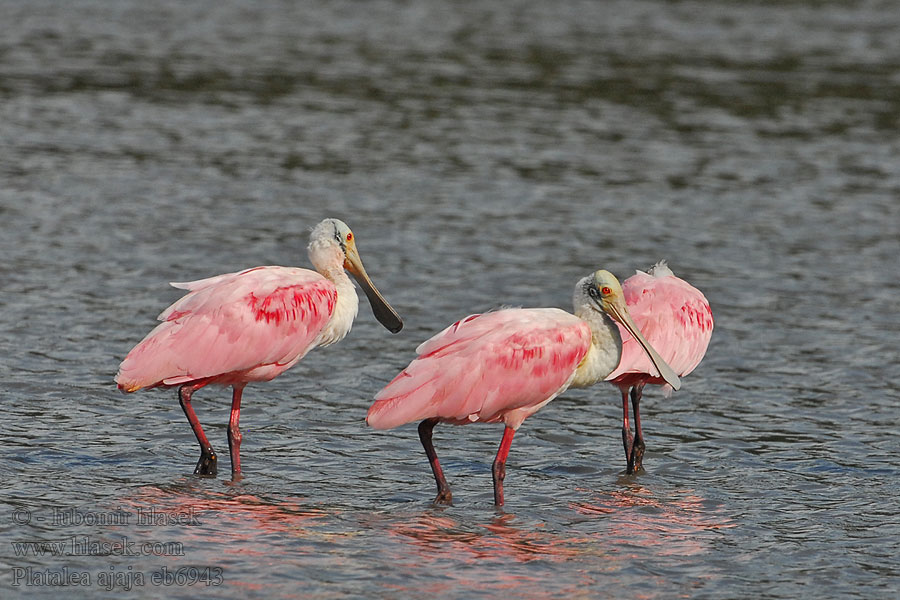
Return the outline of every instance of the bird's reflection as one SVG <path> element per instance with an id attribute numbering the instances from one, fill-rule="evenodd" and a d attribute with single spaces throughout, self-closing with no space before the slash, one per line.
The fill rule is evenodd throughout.
<path id="1" fill-rule="evenodd" d="M 212 490 L 189 482 L 180 486 L 140 488 L 121 501 L 122 508 L 134 512 L 150 508 L 173 515 L 193 514 L 202 526 L 177 526 L 177 537 L 190 551 L 189 560 L 214 560 L 238 572 L 247 557 L 258 557 L 287 577 L 319 569 L 357 572 L 353 558 L 375 552 L 380 556 L 373 564 L 391 564 L 391 571 L 373 575 L 376 587 L 398 594 L 432 592 L 437 594 L 461 587 L 475 595 L 500 592 L 537 598 L 575 597 L 609 578 L 625 581 L 634 576 L 648 577 L 641 565 L 682 565 L 681 557 L 713 552 L 717 531 L 735 526 L 719 505 L 688 489 L 655 490 L 628 479 L 601 490 L 576 490 L 584 500 L 544 507 L 530 506 L 514 512 L 481 512 L 453 507 L 403 508 L 370 510 L 317 504 L 298 498 L 249 493 L 247 489 Z M 247 591 L 273 591 L 281 584 L 265 584 L 235 577 L 228 585 L 247 586 Z M 560 568 L 580 575 L 547 585 L 547 574 Z M 704 568 L 694 579 L 701 585 L 718 576 L 701 557 Z"/>
<path id="2" fill-rule="evenodd" d="M 590 492 L 590 500 L 574 502 L 562 514 L 556 509 L 545 522 L 533 510 L 520 516 L 510 513 L 499 513 L 484 520 L 469 521 L 443 510 L 429 510 L 387 523 L 386 534 L 402 542 L 397 562 L 412 573 L 426 572 L 448 561 L 472 569 L 484 568 L 492 574 L 483 583 L 491 588 L 498 587 L 527 589 L 528 582 L 521 571 L 508 573 L 496 568 L 498 564 L 528 563 L 532 561 L 584 563 L 590 572 L 612 574 L 630 569 L 644 561 L 650 564 L 657 558 L 696 555 L 711 552 L 716 530 L 735 527 L 716 504 L 706 500 L 690 490 L 669 490 L 663 494 L 639 485 L 627 484 L 611 490 Z M 700 576 L 704 579 L 715 578 L 715 573 L 705 572 Z"/>
<path id="3" fill-rule="evenodd" d="M 515 515 L 511 513 L 499 513 L 488 521 L 466 524 L 438 512 L 424 512 L 407 521 L 398 521 L 388 526 L 388 533 L 420 550 L 425 554 L 451 556 L 464 562 L 474 562 L 486 558 L 504 557 L 523 562 L 539 559 L 548 560 L 563 560 L 581 553 L 579 546 L 590 540 L 576 536 L 563 536 L 547 530 L 546 525 L 539 523 L 531 527 L 517 524 Z"/>
<path id="4" fill-rule="evenodd" d="M 179 537 L 186 539 L 195 538 L 203 542 L 226 543 L 222 550 L 229 552 L 228 542 L 281 534 L 295 536 L 308 534 L 310 523 L 319 522 L 330 514 L 326 510 L 308 506 L 299 498 L 264 498 L 254 494 L 228 490 L 224 492 L 183 486 L 164 487 L 144 486 L 133 494 L 120 500 L 120 506 L 135 513 L 135 524 L 141 525 L 140 515 L 157 515 L 158 524 L 172 524 L 178 527 Z M 248 544 L 239 546 L 241 554 L 265 554 L 265 548 Z"/>
<path id="5" fill-rule="evenodd" d="M 616 489 L 604 492 L 595 492 L 589 501 L 573 502 L 569 506 L 581 515 L 604 518 L 604 536 L 610 547 L 640 549 L 642 554 L 671 555 L 693 555 L 708 551 L 710 536 L 698 535 L 705 532 L 734 527 L 734 523 L 708 502 L 691 490 L 676 490 L 667 492 L 665 496 L 654 493 L 651 489 L 637 484 L 628 484 Z"/>

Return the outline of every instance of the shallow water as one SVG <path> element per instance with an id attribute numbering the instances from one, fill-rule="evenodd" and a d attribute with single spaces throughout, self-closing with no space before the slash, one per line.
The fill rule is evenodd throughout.
<path id="1" fill-rule="evenodd" d="M 70 596 L 247 598 L 420 597 L 464 598 L 500 593 L 514 597 L 895 598 L 900 587 L 900 504 L 898 255 L 900 240 L 900 16 L 891 3 L 707 2 L 328 3 L 3 2 L 0 35 L 0 282 L 0 373 L 5 411 L 0 468 L 0 584 L 3 598 Z M 656 389 L 645 394 L 646 474 L 624 477 L 618 393 L 608 386 L 567 392 L 523 424 L 510 452 L 504 510 L 492 507 L 490 464 L 501 434 L 499 426 L 438 427 L 434 439 L 455 495 L 453 507 L 432 507 L 433 482 L 413 425 L 383 432 L 366 429 L 363 418 L 373 395 L 411 359 L 416 344 L 461 316 L 501 305 L 569 307 L 573 282 L 601 266 L 624 277 L 661 259 L 708 295 L 717 323 L 707 358 L 669 400 Z M 171 390 L 121 395 L 112 382 L 118 363 L 178 293 L 166 284 L 262 264 L 306 265 L 307 230 L 325 216 L 343 217 L 355 230 L 369 273 L 407 322 L 396 337 L 376 323 L 364 301 L 354 331 L 340 344 L 315 351 L 280 379 L 246 388 L 242 420 L 244 481 L 193 477 L 197 446 Z M 209 389 L 198 393 L 194 404 L 215 446 L 224 452 L 229 392 Z"/>

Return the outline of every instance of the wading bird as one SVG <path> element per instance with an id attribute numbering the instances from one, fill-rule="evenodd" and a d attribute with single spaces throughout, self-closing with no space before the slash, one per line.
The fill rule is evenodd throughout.
<path id="1" fill-rule="evenodd" d="M 358 297 L 345 269 L 353 275 L 369 299 L 375 318 L 394 334 L 402 329 L 402 321 L 373 285 L 358 254 L 353 234 L 346 224 L 336 219 L 325 219 L 312 230 L 308 247 L 309 258 L 316 270 L 276 266 L 263 266 L 191 282 L 170 284 L 189 292 L 159 315 L 161 323 L 130 351 L 121 364 L 115 380 L 122 391 L 131 392 L 144 388 L 178 386 L 179 401 L 202 450 L 194 474 L 215 476 L 217 457 L 191 405 L 193 392 L 209 384 L 231 386 L 233 390 L 228 436 L 233 478 L 240 478 L 240 442 L 239 418 L 242 392 L 248 382 L 271 380 L 293 366 L 311 349 L 340 341 L 349 331 L 358 310 Z"/>
<path id="2" fill-rule="evenodd" d="M 504 422 L 505 430 L 492 469 L 495 504 L 502 505 L 505 464 L 514 434 L 524 420 L 571 386 L 584 387 L 604 379 L 620 363 L 621 337 L 614 320 L 624 326 L 641 344 L 666 381 L 677 390 L 680 380 L 642 337 L 629 315 L 619 282 L 609 271 L 600 270 L 578 282 L 574 292 L 574 315 L 556 308 L 508 309 L 469 316 L 455 323 L 416 348 L 417 357 L 378 394 L 368 412 L 367 423 L 374 428 L 385 429 L 420 420 L 418 432 L 439 489 L 435 503 L 451 503 L 451 493 L 432 444 L 432 429 L 439 422 L 461 425 L 476 422 Z"/>
<path id="3" fill-rule="evenodd" d="M 646 339 L 679 376 L 685 376 L 693 371 L 705 355 L 713 329 L 713 317 L 709 303 L 701 292 L 673 274 L 663 260 L 646 272 L 639 271 L 623 283 L 623 290 L 629 312 Z M 639 408 L 643 388 L 647 383 L 662 385 L 667 397 L 672 389 L 665 380 L 659 377 L 641 347 L 625 328 L 621 327 L 622 353 L 619 366 L 606 378 L 620 388 L 623 405 L 623 424 L 622 433 L 627 465 L 627 473 L 631 474 L 641 469 L 645 445 L 642 432 Z M 635 432 L 633 438 L 629 426 L 629 389 L 632 403 Z"/>

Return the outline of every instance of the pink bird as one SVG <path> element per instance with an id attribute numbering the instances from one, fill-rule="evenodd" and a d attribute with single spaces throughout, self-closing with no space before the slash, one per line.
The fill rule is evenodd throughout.
<path id="1" fill-rule="evenodd" d="M 495 504 L 502 505 L 506 461 L 514 434 L 524 420 L 571 386 L 584 387 L 604 379 L 620 361 L 621 337 L 613 319 L 624 326 L 640 342 L 666 381 L 677 389 L 680 384 L 678 378 L 643 338 L 628 313 L 620 284 L 610 272 L 601 270 L 577 282 L 574 293 L 574 315 L 556 308 L 508 309 L 467 316 L 418 346 L 417 357 L 378 394 L 368 412 L 367 423 L 374 428 L 387 429 L 417 420 L 420 440 L 429 459 L 438 490 L 435 503 L 451 503 L 451 493 L 432 444 L 432 429 L 439 422 L 461 425 L 476 422 L 503 422 L 505 426 L 502 440 L 492 468 Z"/>
<path id="2" fill-rule="evenodd" d="M 192 393 L 209 384 L 232 386 L 233 392 L 228 437 L 233 478 L 240 479 L 240 442 L 239 418 L 242 392 L 248 382 L 271 380 L 293 366 L 312 349 L 339 341 L 348 333 L 359 308 L 355 288 L 344 269 L 353 274 L 367 296 L 377 319 L 393 333 L 400 331 L 403 322 L 373 285 L 362 265 L 351 230 L 339 219 L 325 219 L 312 230 L 308 250 L 309 257 L 317 272 L 302 268 L 263 266 L 191 282 L 170 284 L 189 292 L 159 315 L 161 323 L 130 351 L 121 364 L 115 379 L 120 390 L 131 392 L 144 388 L 178 386 L 179 401 L 202 450 L 194 474 L 213 476 L 217 473 L 217 457 L 191 405 Z"/>
<path id="3" fill-rule="evenodd" d="M 673 274 L 663 260 L 646 272 L 639 271 L 623 283 L 625 300 L 636 324 L 647 340 L 678 375 L 683 377 L 693 371 L 705 355 L 713 331 L 713 317 L 709 303 L 701 292 Z M 643 388 L 647 383 L 661 385 L 667 397 L 673 388 L 658 375 L 639 344 L 625 328 L 620 327 L 622 341 L 622 353 L 619 366 L 605 378 L 614 383 L 621 390 L 623 407 L 623 427 L 622 432 L 627 464 L 627 473 L 631 474 L 641 469 L 645 446 L 641 426 L 639 407 Z M 633 438 L 629 426 L 628 406 L 629 388 L 633 407 L 635 433 Z"/>

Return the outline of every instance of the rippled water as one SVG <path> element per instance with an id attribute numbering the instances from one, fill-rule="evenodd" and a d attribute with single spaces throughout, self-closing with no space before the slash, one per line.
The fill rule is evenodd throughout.
<path id="1" fill-rule="evenodd" d="M 313 598 L 360 597 L 696 598 L 895 598 L 900 587 L 900 504 L 898 255 L 900 239 L 900 15 L 891 2 L 676 2 L 356 3 L 4 2 L 0 32 L 0 309 L 3 395 L 0 584 L 6 597 L 94 597 L 107 588 L 121 597 Z M 501 434 L 499 426 L 438 427 L 434 439 L 455 495 L 452 508 L 432 508 L 433 482 L 413 425 L 385 432 L 366 429 L 363 417 L 374 393 L 411 359 L 416 344 L 459 317 L 503 304 L 568 307 L 575 280 L 601 266 L 623 277 L 662 258 L 710 298 L 717 324 L 707 358 L 670 400 L 654 390 L 645 395 L 646 474 L 624 477 L 618 393 L 609 386 L 567 392 L 525 423 L 510 452 L 504 511 L 492 507 L 490 464 Z M 178 293 L 165 284 L 263 264 L 306 265 L 307 230 L 325 215 L 343 218 L 355 229 L 370 274 L 407 322 L 402 334 L 390 336 L 365 307 L 347 340 L 309 355 L 287 375 L 244 392 L 243 482 L 193 477 L 197 446 L 171 390 L 120 395 L 112 382 L 118 363 Z M 224 452 L 229 392 L 209 389 L 197 394 L 195 405 L 215 445 Z M 60 552 L 25 542 L 64 542 Z"/>

